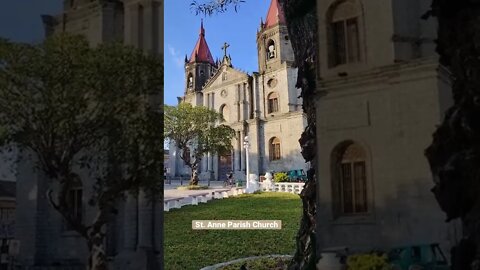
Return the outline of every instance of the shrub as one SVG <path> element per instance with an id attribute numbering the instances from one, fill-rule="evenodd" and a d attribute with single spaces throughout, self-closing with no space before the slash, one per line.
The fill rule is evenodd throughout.
<path id="1" fill-rule="evenodd" d="M 348 270 L 391 270 L 392 268 L 388 262 L 388 258 L 385 254 L 381 255 L 373 254 L 362 254 L 358 255 L 353 255 L 348 257 L 347 262 Z"/>
<path id="2" fill-rule="evenodd" d="M 189 185 L 187 186 L 180 186 L 176 188 L 179 190 L 202 190 L 210 188 L 207 186 L 192 185 Z"/>
<path id="3" fill-rule="evenodd" d="M 278 173 L 275 173 L 274 176 L 274 181 L 277 182 L 288 182 L 289 180 L 289 178 L 287 174 L 282 172 Z"/>

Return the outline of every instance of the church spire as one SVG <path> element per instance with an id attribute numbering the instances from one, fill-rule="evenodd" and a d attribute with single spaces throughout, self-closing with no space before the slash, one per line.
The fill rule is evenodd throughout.
<path id="1" fill-rule="evenodd" d="M 190 58 L 189 63 L 200 62 L 205 62 L 214 65 L 215 63 L 206 41 L 205 36 L 205 30 L 203 24 L 203 19 L 202 19 L 199 33 L 199 37 Z"/>
<path id="2" fill-rule="evenodd" d="M 281 6 L 278 2 L 278 0 L 271 0 L 271 2 L 266 18 L 264 25 L 265 29 L 266 28 L 279 24 L 285 24 L 285 18 L 282 7 Z"/>
<path id="3" fill-rule="evenodd" d="M 201 36 L 205 36 L 205 30 L 203 24 L 203 19 L 201 19 L 201 23 L 200 34 Z"/>

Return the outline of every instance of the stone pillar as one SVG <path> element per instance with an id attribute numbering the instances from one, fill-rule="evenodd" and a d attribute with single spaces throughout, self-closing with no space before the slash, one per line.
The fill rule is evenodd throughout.
<path id="1" fill-rule="evenodd" d="M 241 134 L 239 130 L 237 133 L 237 146 L 235 158 L 236 163 L 235 164 L 235 170 L 237 171 L 241 171 L 241 167 L 242 153 L 242 143 Z"/>
<path id="2" fill-rule="evenodd" d="M 214 156 L 211 154 L 209 154 L 209 166 L 208 164 L 209 168 L 209 171 L 213 171 L 214 167 L 213 169 L 213 160 Z"/>
<path id="3" fill-rule="evenodd" d="M 211 107 L 209 108 L 214 109 L 215 107 L 215 103 L 214 105 L 215 99 L 215 93 L 210 94 L 212 95 L 211 100 Z"/>
<path id="4" fill-rule="evenodd" d="M 205 153 L 202 159 L 202 166 L 203 172 L 208 172 L 208 155 L 206 154 Z"/>
<path id="5" fill-rule="evenodd" d="M 246 164 L 245 162 L 246 156 L 246 152 L 244 148 L 244 143 L 245 131 L 241 131 L 240 135 L 241 147 L 242 151 L 241 156 L 241 169 L 243 172 L 246 168 Z"/>
<path id="6" fill-rule="evenodd" d="M 128 45 L 132 45 L 136 47 L 138 47 L 138 43 L 139 37 L 138 29 L 139 25 L 138 24 L 139 12 L 138 4 L 131 4 L 126 8 L 128 16 L 126 19 L 125 27 L 126 41 Z"/>
<path id="7" fill-rule="evenodd" d="M 148 199 L 145 191 L 141 190 L 139 194 L 139 200 L 138 215 L 139 219 L 138 224 L 138 243 L 137 248 L 152 248 L 152 221 L 153 215 L 152 210 L 152 206 Z"/>
<path id="8" fill-rule="evenodd" d="M 242 101 L 243 107 L 243 119 L 245 120 L 249 119 L 249 113 L 248 115 L 249 110 L 248 106 L 249 104 L 248 99 L 249 95 L 247 89 L 247 84 L 245 83 L 243 83 L 243 91 L 242 89 L 243 95 L 243 103 Z"/>
<path id="9" fill-rule="evenodd" d="M 209 100 L 210 94 L 208 93 L 207 93 L 205 98 L 204 96 L 204 106 L 208 108 L 209 108 L 209 104 L 210 100 L 209 102 L 210 98 Z"/>

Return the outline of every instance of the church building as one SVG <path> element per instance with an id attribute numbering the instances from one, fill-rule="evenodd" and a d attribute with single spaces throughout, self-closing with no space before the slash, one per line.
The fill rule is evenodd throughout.
<path id="1" fill-rule="evenodd" d="M 306 125 L 306 119 L 303 113 L 299 89 L 295 88 L 297 69 L 293 67 L 294 55 L 290 42 L 283 12 L 277 0 L 272 0 L 265 21 L 261 23 L 260 28 L 257 33 L 258 63 L 258 71 L 249 74 L 236 68 L 232 57 L 227 52 L 229 44 L 223 44 L 223 58 L 215 62 L 206 40 L 206 30 L 201 22 L 198 40 L 190 56 L 185 58 L 185 85 L 184 96 L 179 98 L 179 102 L 186 102 L 196 106 L 205 106 L 222 114 L 226 124 L 233 128 L 237 134 L 232 142 L 233 152 L 222 156 L 207 154 L 202 160 L 199 170 L 200 180 L 224 180 L 226 174 L 231 171 L 236 179 L 245 179 L 246 163 L 246 151 L 244 147 L 244 140 L 247 135 L 249 142 L 249 169 L 252 174 L 261 175 L 273 171 L 277 172 L 298 169 L 306 169 L 306 164 L 300 153 L 299 139 Z M 180 157 L 183 153 L 171 142 L 170 147 L 170 176 L 182 176 L 192 173 Z"/>
<path id="2" fill-rule="evenodd" d="M 431 190 L 433 183 L 432 175 L 424 151 L 432 141 L 432 134 L 443 119 L 445 112 L 453 103 L 451 92 L 449 71 L 439 64 L 438 56 L 435 52 L 436 24 L 434 20 L 422 20 L 421 16 L 431 7 L 429 1 L 382 0 L 325 0 L 317 3 L 319 61 L 316 106 L 317 161 L 316 166 L 317 196 L 317 240 L 318 250 L 331 247 L 345 246 L 355 250 L 387 249 L 392 247 L 434 243 L 440 243 L 446 253 L 456 242 L 462 227 L 445 223 L 446 216 L 440 209 Z"/>

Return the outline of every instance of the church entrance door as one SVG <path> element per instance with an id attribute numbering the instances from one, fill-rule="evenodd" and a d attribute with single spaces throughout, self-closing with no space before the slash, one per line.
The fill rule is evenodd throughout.
<path id="1" fill-rule="evenodd" d="M 219 163 L 218 174 L 218 181 L 223 181 L 227 178 L 227 174 L 231 172 L 232 170 L 232 154 L 226 154 L 228 155 L 219 156 L 219 160 L 218 165 Z"/>

